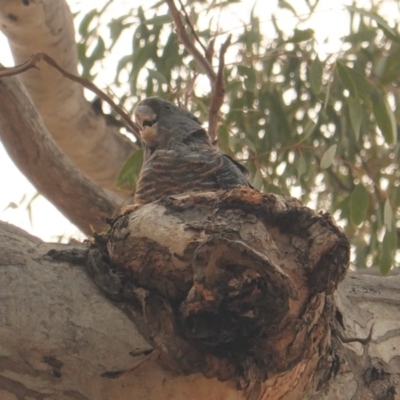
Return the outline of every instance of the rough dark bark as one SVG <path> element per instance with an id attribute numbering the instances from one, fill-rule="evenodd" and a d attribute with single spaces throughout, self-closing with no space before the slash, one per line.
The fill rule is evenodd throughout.
<path id="1" fill-rule="evenodd" d="M 342 355 L 343 325 L 333 295 L 349 264 L 350 243 L 328 214 L 318 214 L 303 206 L 295 199 L 263 194 L 247 188 L 229 192 L 180 195 L 128 212 L 116 219 L 107 237 L 98 239 L 98 248 L 92 251 L 91 271 L 97 283 L 134 322 L 148 342 L 159 351 L 161 364 L 179 373 L 191 374 L 200 372 L 208 377 L 234 381 L 247 398 L 266 398 L 266 393 L 273 398 L 297 399 L 311 396 L 326 387 L 347 360 Z M 271 382 L 279 376 L 288 383 L 271 389 Z M 378 391 L 389 390 L 393 382 L 389 378 Z"/>
<path id="2" fill-rule="evenodd" d="M 383 278 L 375 276 L 351 275 L 335 291 L 336 283 L 342 279 L 347 262 L 347 242 L 328 215 L 315 214 L 295 200 L 260 194 L 251 190 L 239 190 L 230 192 L 176 196 L 139 208 L 116 219 L 106 242 L 101 235 L 93 246 L 47 244 L 5 224 L 0 224 L 0 291 L 2 298 L 0 310 L 0 397 L 6 399 L 23 398 L 117 400 L 139 399 L 176 400 L 213 398 L 226 399 L 394 399 L 400 380 L 399 347 L 400 293 L 398 289 L 399 277 Z M 108 299 L 97 290 L 86 274 L 86 262 L 96 283 L 106 291 Z M 367 338 L 374 323 L 372 339 L 361 344 L 357 342 L 345 343 L 345 338 Z"/>

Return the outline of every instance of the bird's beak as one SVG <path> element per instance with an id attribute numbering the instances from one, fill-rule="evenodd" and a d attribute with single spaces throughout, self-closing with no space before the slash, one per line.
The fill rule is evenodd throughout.
<path id="1" fill-rule="evenodd" d="M 145 105 L 138 105 L 135 109 L 134 113 L 136 122 L 140 129 L 140 134 L 144 143 L 151 147 L 156 146 L 158 141 L 157 138 L 157 120 L 158 120 L 157 116 L 151 108 Z"/>
<path id="2" fill-rule="evenodd" d="M 157 116 L 151 108 L 145 105 L 138 105 L 135 109 L 134 113 L 136 121 L 140 128 L 140 130 L 143 130 L 146 126 L 150 126 L 155 125 L 153 124 L 157 122 Z"/>

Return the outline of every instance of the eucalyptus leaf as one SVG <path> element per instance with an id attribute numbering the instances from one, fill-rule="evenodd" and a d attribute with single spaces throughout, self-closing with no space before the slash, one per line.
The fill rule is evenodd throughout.
<path id="1" fill-rule="evenodd" d="M 307 163 L 303 155 L 300 155 L 300 156 L 296 164 L 297 169 L 298 173 L 298 178 L 299 178 L 307 172 Z"/>
<path id="2" fill-rule="evenodd" d="M 391 231 L 393 223 L 393 214 L 389 199 L 386 199 L 384 206 L 384 223 L 389 232 L 390 231 Z"/>
<path id="3" fill-rule="evenodd" d="M 344 88 L 348 90 L 353 100 L 357 99 L 357 90 L 356 85 L 349 70 L 351 69 L 341 63 L 337 63 L 337 69 L 339 77 L 344 87 Z"/>
<path id="4" fill-rule="evenodd" d="M 320 166 L 322 169 L 326 169 L 328 168 L 332 165 L 336 152 L 337 148 L 337 144 L 332 144 L 323 154 L 320 162 Z"/>
<path id="5" fill-rule="evenodd" d="M 297 15 L 296 9 L 287 1 L 285 0 L 279 0 L 278 3 L 278 7 L 283 8 L 281 9 L 286 9 L 290 10 L 293 14 L 293 15 Z"/>
<path id="6" fill-rule="evenodd" d="M 312 29 L 307 29 L 303 30 L 295 29 L 294 32 L 293 36 L 289 39 L 288 38 L 288 42 L 297 43 L 303 42 L 312 38 L 313 38 L 314 32 Z"/>
<path id="7" fill-rule="evenodd" d="M 380 271 L 382 275 L 387 275 L 391 268 L 394 263 L 394 256 L 396 248 L 396 240 L 397 234 L 394 228 L 389 231 L 388 229 L 384 236 L 380 250 L 380 254 L 379 263 Z"/>
<path id="8" fill-rule="evenodd" d="M 380 92 L 376 91 L 372 97 L 373 110 L 376 121 L 379 128 L 382 134 L 385 139 L 386 143 L 390 144 L 394 144 L 396 142 L 397 134 L 397 130 L 395 118 L 392 111 L 390 106 L 387 101 Z"/>
<path id="9" fill-rule="evenodd" d="M 303 133 L 300 138 L 299 144 L 300 143 L 304 141 L 312 135 L 314 131 L 317 124 L 314 121 L 310 120 L 309 120 L 306 125 Z"/>
<path id="10" fill-rule="evenodd" d="M 355 100 L 357 101 L 349 101 L 348 104 L 350 119 L 353 130 L 354 133 L 357 141 L 359 140 L 360 135 L 360 131 L 363 114 L 362 111 L 362 107 L 359 101 Z"/>
<path id="11" fill-rule="evenodd" d="M 351 195 L 350 202 L 350 210 L 351 222 L 355 225 L 359 225 L 365 221 L 366 215 L 368 209 L 369 203 L 369 193 L 363 184 L 359 183 L 354 189 Z"/>
<path id="12" fill-rule="evenodd" d="M 400 44 L 400 36 L 399 34 L 394 28 L 390 27 L 386 20 L 382 17 L 374 12 L 363 9 L 353 6 L 349 5 L 351 6 L 347 6 L 347 9 L 351 11 L 359 14 L 363 16 L 368 17 L 375 21 L 379 27 L 389 39 L 393 41 L 398 44 Z"/>
<path id="13" fill-rule="evenodd" d="M 314 61 L 311 63 L 310 74 L 310 80 L 311 88 L 315 95 L 319 95 L 321 93 L 322 89 L 322 80 L 323 66 L 321 62 L 317 56 Z"/>
<path id="14" fill-rule="evenodd" d="M 169 23 L 171 23 L 172 19 L 170 14 L 166 14 L 162 15 L 158 15 L 152 18 L 146 19 L 145 23 L 148 25 L 156 25 L 160 26 Z"/>
<path id="15" fill-rule="evenodd" d="M 117 178 L 116 185 L 118 187 L 128 186 L 132 190 L 134 190 L 136 186 L 138 176 L 142 166 L 143 162 L 143 149 L 138 149 L 128 158 L 120 172 Z"/>
<path id="16" fill-rule="evenodd" d="M 147 68 L 148 73 L 150 78 L 152 78 L 159 82 L 159 83 L 163 84 L 167 84 L 168 82 L 163 74 L 158 71 L 153 69 Z"/>
<path id="17" fill-rule="evenodd" d="M 260 171 L 258 170 L 257 170 L 252 181 L 252 185 L 258 190 L 262 190 L 261 189 L 263 185 L 264 179 Z"/>
<path id="18" fill-rule="evenodd" d="M 80 35 L 84 37 L 88 35 L 88 29 L 90 24 L 96 16 L 100 15 L 99 14 L 97 10 L 98 9 L 92 9 L 92 10 L 87 13 L 86 13 L 81 22 L 79 25 L 78 31 Z"/>

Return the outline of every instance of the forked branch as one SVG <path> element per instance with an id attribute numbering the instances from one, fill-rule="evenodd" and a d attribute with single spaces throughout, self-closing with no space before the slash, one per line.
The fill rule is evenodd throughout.
<path id="1" fill-rule="evenodd" d="M 210 51 L 213 47 L 214 42 L 212 42 L 212 46 L 207 49 L 202 45 L 201 46 L 204 51 L 204 54 L 201 53 L 189 35 L 182 21 L 181 15 L 177 8 L 173 0 L 166 0 L 177 31 L 177 35 L 186 49 L 194 58 L 200 66 L 204 73 L 207 75 L 211 85 L 211 99 L 209 111 L 209 126 L 208 131 L 212 142 L 216 141 L 217 133 L 219 111 L 223 103 L 225 91 L 225 86 L 223 78 L 223 73 L 225 64 L 224 60 L 225 54 L 230 44 L 230 35 L 228 38 L 223 44 L 220 49 L 218 70 L 216 73 L 214 70 L 211 63 Z M 193 32 L 194 30 L 193 25 L 189 22 L 188 22 Z M 184 12 L 185 19 L 188 20 L 188 15 Z M 193 36 L 197 38 L 197 34 Z"/>
<path id="2" fill-rule="evenodd" d="M 31 58 L 24 63 L 14 67 L 4 68 L 0 71 L 0 77 L 11 76 L 17 75 L 34 68 L 38 69 L 37 65 L 42 61 L 46 62 L 50 66 L 58 71 L 64 76 L 72 81 L 76 82 L 95 93 L 99 97 L 110 105 L 121 117 L 127 126 L 127 129 L 133 133 L 140 144 L 139 127 L 131 119 L 127 113 L 120 107 L 106 94 L 94 84 L 88 80 L 80 77 L 67 71 L 63 68 L 51 57 L 45 53 L 36 53 L 31 56 Z"/>

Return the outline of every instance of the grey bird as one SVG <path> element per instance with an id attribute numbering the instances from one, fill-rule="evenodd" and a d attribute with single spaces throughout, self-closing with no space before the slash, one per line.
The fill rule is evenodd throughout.
<path id="1" fill-rule="evenodd" d="M 248 170 L 230 157 L 221 153 L 211 143 L 207 133 L 203 128 L 199 120 L 192 114 L 168 101 L 155 97 L 151 97 L 140 102 L 135 109 L 134 113 L 136 121 L 140 129 L 140 133 L 144 150 L 144 160 L 137 186 L 134 199 L 136 204 L 144 204 L 152 202 L 164 196 L 193 191 L 211 191 L 221 189 L 227 190 L 243 186 L 251 187 L 245 175 Z"/>

